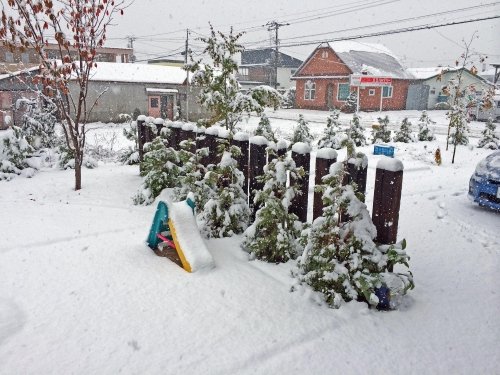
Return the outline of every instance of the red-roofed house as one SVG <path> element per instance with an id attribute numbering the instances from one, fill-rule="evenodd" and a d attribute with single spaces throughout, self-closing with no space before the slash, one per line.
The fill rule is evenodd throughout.
<path id="1" fill-rule="evenodd" d="M 296 107 L 301 108 L 324 110 L 335 108 L 342 108 L 345 104 L 350 93 L 356 92 L 358 99 L 359 110 L 365 111 L 378 110 L 396 110 L 405 109 L 408 89 L 413 77 L 401 64 L 395 55 L 383 45 L 350 41 L 320 44 L 298 69 L 292 78 L 296 82 Z"/>

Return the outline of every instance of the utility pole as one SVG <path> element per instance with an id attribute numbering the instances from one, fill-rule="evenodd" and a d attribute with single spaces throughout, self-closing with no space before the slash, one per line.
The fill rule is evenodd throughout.
<path id="1" fill-rule="evenodd" d="M 136 37 L 132 35 L 133 36 L 127 36 L 125 37 L 129 40 L 128 41 L 127 47 L 132 49 L 132 51 L 131 62 L 134 63 L 135 61 L 135 55 L 133 53 L 133 46 L 134 42 L 137 38 Z"/>
<path id="2" fill-rule="evenodd" d="M 187 84 L 186 89 L 186 122 L 190 121 L 189 120 L 189 93 L 190 89 L 189 74 L 189 70 L 186 70 L 186 80 Z M 185 52 L 185 56 L 184 60 L 186 66 L 188 62 L 189 42 L 189 29 L 186 29 L 186 33 Z"/>
<path id="3" fill-rule="evenodd" d="M 270 21 L 264 26 L 268 26 L 268 31 L 270 31 L 274 30 L 275 32 L 275 46 L 274 67 L 274 88 L 277 89 L 278 87 L 278 74 L 279 52 L 279 41 L 278 32 L 280 27 L 289 25 L 289 23 L 280 23 L 276 21 Z"/>

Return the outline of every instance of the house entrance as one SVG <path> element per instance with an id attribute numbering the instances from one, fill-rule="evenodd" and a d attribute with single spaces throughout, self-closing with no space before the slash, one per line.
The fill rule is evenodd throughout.
<path id="1" fill-rule="evenodd" d="M 332 110 L 334 108 L 333 97 L 334 99 L 333 95 L 334 87 L 332 83 L 331 83 L 327 85 L 326 96 L 326 105 L 328 109 L 328 110 Z"/>

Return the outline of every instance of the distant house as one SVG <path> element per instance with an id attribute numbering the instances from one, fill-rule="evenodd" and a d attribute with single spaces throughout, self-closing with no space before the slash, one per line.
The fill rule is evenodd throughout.
<path id="1" fill-rule="evenodd" d="M 14 72 L 40 65 L 40 61 L 38 56 L 33 48 L 26 48 L 23 50 L 16 50 L 12 51 L 6 46 L 5 42 L 0 40 L 0 73 Z M 96 61 L 119 63 L 126 63 L 130 62 L 133 54 L 133 49 L 129 48 L 98 47 L 96 50 Z M 45 48 L 48 54 L 49 58 L 58 59 L 60 58 L 57 44 L 53 43 L 49 43 Z M 77 52 L 75 49 L 74 51 L 75 55 Z"/>
<path id="2" fill-rule="evenodd" d="M 0 75 L 0 130 L 7 128 L 8 125 L 6 119 L 10 118 L 12 124 L 20 126 L 24 112 L 24 108 L 16 108 L 16 104 L 19 99 L 32 99 L 37 97 L 37 92 L 40 91 L 41 87 L 33 83 L 33 77 L 39 68 L 33 68 L 23 71 L 19 71 Z"/>
<path id="3" fill-rule="evenodd" d="M 302 62 L 302 61 L 279 51 L 277 62 L 275 58 L 276 54 L 275 49 L 267 48 L 268 49 L 250 50 L 241 52 L 241 63 L 239 67 L 238 81 L 243 88 L 249 88 L 264 84 L 273 87 L 277 84 L 277 89 L 287 89 L 296 84 L 290 79 Z"/>
<path id="4" fill-rule="evenodd" d="M 447 86 L 450 80 L 455 79 L 457 76 L 458 72 L 462 71 L 462 77 L 463 87 L 473 86 L 477 97 L 481 97 L 487 90 L 493 88 L 493 84 L 482 77 L 480 75 L 471 73 L 468 69 L 462 68 L 438 67 L 429 67 L 425 68 L 409 68 L 408 70 L 414 75 L 417 84 L 420 84 L 425 90 L 422 92 L 427 92 L 426 101 L 426 107 L 421 109 L 434 109 L 437 103 L 448 102 L 448 95 L 443 91 L 443 87 Z"/>
<path id="5" fill-rule="evenodd" d="M 104 62 L 97 62 L 97 68 L 93 69 L 89 80 L 88 95 L 88 103 L 98 102 L 87 121 L 115 122 L 120 120 L 120 114 L 132 114 L 136 109 L 148 116 L 172 119 L 176 117 L 186 118 L 187 100 L 189 100 L 189 120 L 196 120 L 206 115 L 197 102 L 198 89 L 190 86 L 188 96 L 187 73 L 181 67 L 141 64 L 119 64 Z M 20 72 L 13 74 L 0 75 L 0 95 L 2 110 L 2 120 L 7 115 L 11 116 L 16 100 L 22 97 L 32 98 L 40 88 L 32 84 L 30 78 L 37 68 L 33 68 L 27 72 Z M 79 89 L 76 83 L 70 82 L 69 88 L 73 94 Z"/>
<path id="6" fill-rule="evenodd" d="M 378 110 L 398 110 L 405 109 L 408 89 L 413 77 L 401 64 L 395 55 L 383 45 L 350 41 L 346 42 L 323 43 L 318 46 L 298 69 L 292 79 L 296 81 L 296 107 L 301 108 L 328 110 L 334 108 L 343 108 L 351 92 L 355 92 L 359 110 L 367 111 Z"/>

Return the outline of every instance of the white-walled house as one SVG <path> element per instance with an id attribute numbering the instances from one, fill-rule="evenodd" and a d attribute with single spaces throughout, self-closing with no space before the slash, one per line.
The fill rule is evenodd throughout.
<path id="1" fill-rule="evenodd" d="M 422 86 L 428 86 L 427 109 L 434 109 L 437 103 L 448 102 L 448 96 L 445 95 L 443 91 L 443 87 L 447 86 L 449 82 L 457 77 L 458 72 L 462 70 L 462 86 L 466 87 L 470 85 L 474 86 L 476 92 L 476 96 L 481 96 L 487 91 L 493 87 L 493 85 L 481 76 L 472 73 L 468 70 L 464 68 L 432 67 L 427 68 L 408 68 L 408 70 Z"/>

